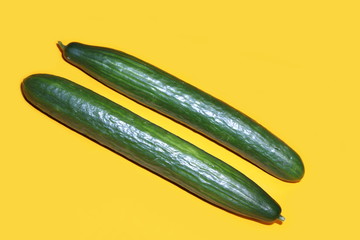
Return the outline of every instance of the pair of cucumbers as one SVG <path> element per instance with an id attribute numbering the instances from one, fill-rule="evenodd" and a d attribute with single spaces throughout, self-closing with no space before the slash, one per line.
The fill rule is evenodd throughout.
<path id="1" fill-rule="evenodd" d="M 22 84 L 22 90 L 25 97 L 33 106 L 76 131 L 111 149 L 130 160 L 178 185 L 206 201 L 232 213 L 262 222 L 270 223 L 284 219 L 281 215 L 281 208 L 278 203 L 254 182 L 237 170 L 214 156 L 102 96 L 69 80 L 57 76 L 45 74 L 35 74 L 26 78 Z M 299 155 L 282 141 L 252 119 L 225 103 L 154 66 L 126 53 L 112 49 L 76 43 L 71 43 L 66 46 L 58 42 L 65 60 L 116 91 L 204 135 L 248 160 L 279 179 L 290 182 L 297 182 L 303 177 L 304 167 Z"/>

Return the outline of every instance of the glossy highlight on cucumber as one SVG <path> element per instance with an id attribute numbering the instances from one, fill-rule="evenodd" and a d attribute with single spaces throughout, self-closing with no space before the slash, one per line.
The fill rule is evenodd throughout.
<path id="1" fill-rule="evenodd" d="M 254 182 L 234 168 L 224 162 L 162 128 L 154 124 L 106 98 L 69 80 L 57 76 L 46 74 L 35 74 L 24 79 L 21 86 L 24 97 L 35 107 L 44 113 L 62 123 L 75 131 L 116 152 L 130 160 L 174 183 L 203 199 L 219 207 L 235 214 L 260 221 L 269 223 L 279 220 L 283 220 L 279 204 Z"/>
<path id="2" fill-rule="evenodd" d="M 295 182 L 301 180 L 304 174 L 304 165 L 299 155 L 285 143 L 261 125 L 243 113 L 237 110 L 220 100 L 168 73 L 142 60 L 123 52 L 109 48 L 87 45 L 75 42 L 65 45 L 59 42 L 65 60 L 82 70 L 99 81 L 126 96 L 140 103 L 177 121 L 236 153 L 272 175 L 284 181 Z"/>

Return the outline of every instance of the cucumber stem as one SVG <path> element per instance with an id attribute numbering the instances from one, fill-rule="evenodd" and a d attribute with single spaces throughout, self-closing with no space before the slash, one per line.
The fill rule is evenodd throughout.
<path id="1" fill-rule="evenodd" d="M 63 53 L 64 51 L 66 46 L 60 41 L 57 42 L 59 43 L 57 43 L 60 48 Z"/>
<path id="2" fill-rule="evenodd" d="M 278 218 L 281 222 L 285 221 L 285 216 L 284 218 L 281 214 Z"/>

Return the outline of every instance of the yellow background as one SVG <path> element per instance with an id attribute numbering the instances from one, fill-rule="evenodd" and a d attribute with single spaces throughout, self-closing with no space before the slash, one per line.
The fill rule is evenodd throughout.
<path id="1" fill-rule="evenodd" d="M 356 239 L 359 235 L 358 219 L 359 213 L 359 111 L 360 67 L 359 6 L 356 1 L 202 1 L 191 0 L 175 1 L 155 0 L 125 1 L 121 0 L 81 1 L 15 1 L 2 2 L 0 13 L 1 30 L 0 46 L 1 76 L 0 101 L 1 105 L 0 216 L 0 239 L 88 239 L 208 239 Z M 253 179 L 276 199 L 282 207 L 286 221 L 282 224 L 265 225 L 230 214 L 208 204 L 57 123 L 30 106 L 21 95 L 20 84 L 25 77 L 34 73 L 50 73 L 70 79 L 98 92 L 193 143 L 232 165 Z M 305 177 L 300 183 L 292 184 L 283 182 L 268 175 L 218 145 L 108 89 L 64 61 L 55 43 L 60 40 L 66 44 L 72 41 L 115 48 L 127 52 L 152 63 L 223 100 L 251 116 L 292 146 L 302 156 L 306 169 Z"/>

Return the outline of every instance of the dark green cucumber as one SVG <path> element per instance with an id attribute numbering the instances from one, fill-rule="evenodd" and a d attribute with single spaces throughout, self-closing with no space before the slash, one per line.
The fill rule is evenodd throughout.
<path id="1" fill-rule="evenodd" d="M 223 102 L 148 63 L 122 52 L 107 48 L 86 45 L 78 43 L 71 43 L 66 46 L 59 44 L 62 49 L 64 58 L 70 63 L 92 76 L 101 82 L 130 98 L 163 114 L 191 128 L 233 151 L 274 176 L 285 181 L 294 182 L 298 181 L 303 177 L 304 167 L 301 159 L 297 153 L 281 140 L 275 136 L 262 126 L 244 114 Z"/>
<path id="2" fill-rule="evenodd" d="M 38 109 L 74 130 L 115 151 L 134 162 L 180 186 L 201 198 L 219 207 L 239 215 L 265 222 L 272 222 L 278 219 L 282 220 L 280 207 L 266 192 L 250 179 L 229 165 L 160 127 L 148 121 L 102 96 L 73 82 L 56 76 L 43 74 L 38 74 L 27 77 L 22 84 L 22 90 L 26 99 Z"/>

